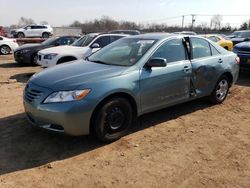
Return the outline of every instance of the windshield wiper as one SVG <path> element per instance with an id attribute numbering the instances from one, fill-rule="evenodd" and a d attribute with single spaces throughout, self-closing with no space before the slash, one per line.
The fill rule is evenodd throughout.
<path id="1" fill-rule="evenodd" d="M 88 62 L 89 61 L 100 64 L 111 65 L 107 63 L 99 60 L 89 60 L 88 58 Z"/>

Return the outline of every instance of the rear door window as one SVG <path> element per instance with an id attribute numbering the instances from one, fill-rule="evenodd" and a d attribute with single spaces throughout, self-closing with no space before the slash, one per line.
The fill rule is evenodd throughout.
<path id="1" fill-rule="evenodd" d="M 55 43 L 59 44 L 60 45 L 68 45 L 72 43 L 71 39 L 73 38 L 64 37 L 66 38 L 61 38 L 56 41 Z"/>
<path id="2" fill-rule="evenodd" d="M 199 38 L 189 38 L 191 39 L 192 51 L 193 59 L 195 59 L 209 57 L 212 55 L 209 42 L 203 39 Z"/>
<path id="3" fill-rule="evenodd" d="M 210 43 L 211 53 L 212 51 L 212 56 L 215 56 L 220 54 L 218 50 L 212 45 Z"/>

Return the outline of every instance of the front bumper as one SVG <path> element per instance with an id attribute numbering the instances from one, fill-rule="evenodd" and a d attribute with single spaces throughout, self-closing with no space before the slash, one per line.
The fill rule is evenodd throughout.
<path id="1" fill-rule="evenodd" d="M 56 60 L 54 59 L 50 60 L 46 59 L 44 59 L 44 54 L 38 53 L 38 58 L 36 64 L 41 66 L 44 67 L 50 67 L 56 65 Z"/>
<path id="2" fill-rule="evenodd" d="M 92 107 L 95 105 L 89 101 L 85 100 L 69 102 L 61 103 L 57 103 L 43 104 L 42 102 L 52 91 L 44 88 L 42 89 L 38 86 L 31 84 L 28 89 L 25 89 L 24 96 L 24 106 L 28 119 L 31 123 L 33 125 L 39 128 L 45 129 L 50 131 L 62 133 L 74 136 L 85 135 L 89 134 L 90 126 L 90 121 L 93 111 Z M 30 93 L 34 91 L 41 91 L 39 97 L 35 97 L 32 101 L 29 97 Z"/>
<path id="3" fill-rule="evenodd" d="M 237 54 L 240 59 L 240 69 L 243 70 L 250 70 L 250 52 L 247 54 L 237 53 Z"/>
<path id="4" fill-rule="evenodd" d="M 19 51 L 15 51 L 14 54 L 14 58 L 16 62 L 22 63 L 26 63 L 30 64 L 31 63 L 31 59 L 30 55 L 26 53 L 22 53 Z"/>

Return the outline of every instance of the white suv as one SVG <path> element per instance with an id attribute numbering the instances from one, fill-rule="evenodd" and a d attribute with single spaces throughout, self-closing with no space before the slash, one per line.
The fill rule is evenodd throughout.
<path id="1" fill-rule="evenodd" d="M 38 57 L 37 64 L 42 66 L 43 67 L 51 67 L 56 65 L 59 64 L 67 62 L 85 58 L 98 50 L 115 41 L 129 35 L 121 34 L 107 34 L 91 33 L 93 34 L 88 34 L 82 37 L 76 41 L 70 46 L 61 46 L 49 48 L 42 50 L 38 52 Z"/>
<path id="2" fill-rule="evenodd" d="M 51 26 L 47 25 L 27 25 L 26 27 L 18 29 L 12 32 L 13 36 L 18 38 L 35 37 L 49 38 L 52 34 L 53 36 L 53 28 Z"/>

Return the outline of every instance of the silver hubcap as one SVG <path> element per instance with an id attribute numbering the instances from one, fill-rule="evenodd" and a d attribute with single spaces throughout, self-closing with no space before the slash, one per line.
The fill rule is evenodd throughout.
<path id="1" fill-rule="evenodd" d="M 227 94 L 228 90 L 228 84 L 227 80 L 224 79 L 220 81 L 217 87 L 216 91 L 216 95 L 217 99 L 221 101 L 224 100 Z"/>
<path id="2" fill-rule="evenodd" d="M 5 55 L 8 54 L 9 54 L 10 50 L 8 47 L 5 46 L 1 48 L 1 53 Z"/>

